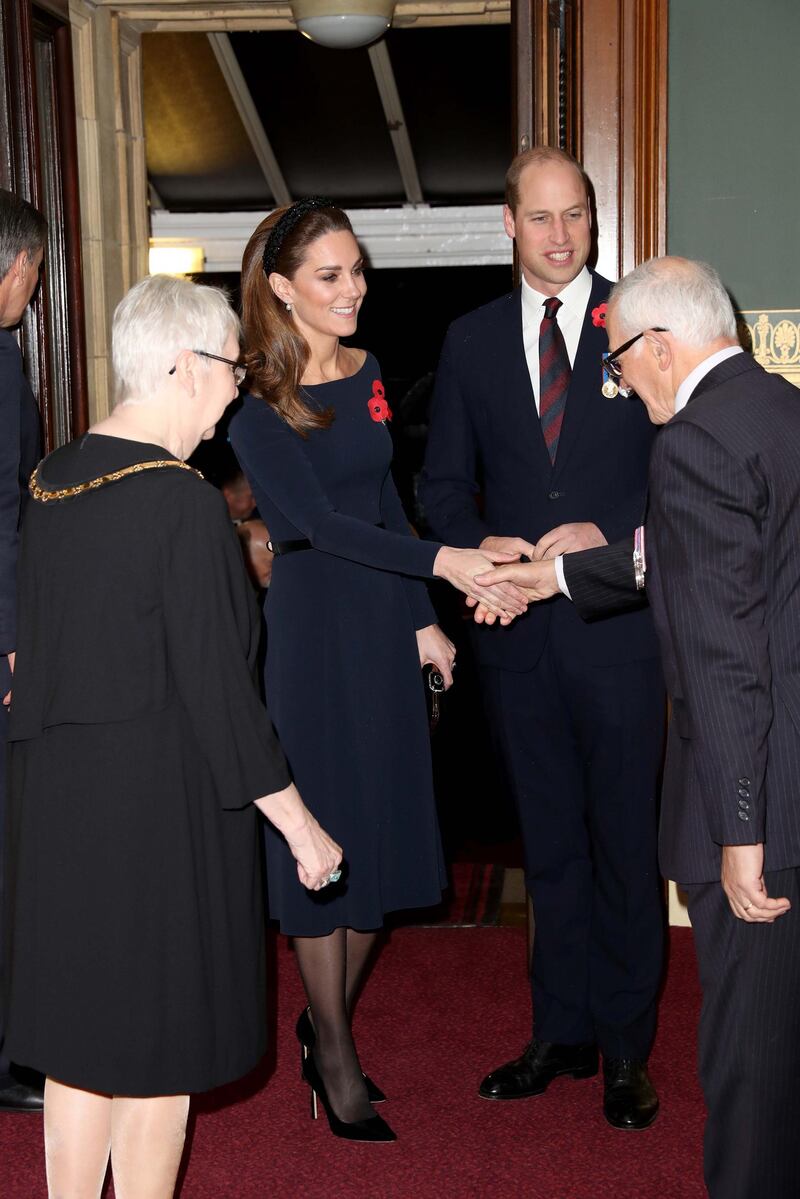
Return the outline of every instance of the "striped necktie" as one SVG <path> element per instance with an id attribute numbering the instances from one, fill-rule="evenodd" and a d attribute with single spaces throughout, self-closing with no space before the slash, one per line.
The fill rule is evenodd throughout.
<path id="1" fill-rule="evenodd" d="M 545 441 L 552 463 L 555 462 L 571 375 L 571 369 L 566 347 L 556 316 L 562 302 L 558 298 L 550 297 L 545 302 L 545 314 L 541 323 L 539 337 L 540 397 L 540 420 Z"/>

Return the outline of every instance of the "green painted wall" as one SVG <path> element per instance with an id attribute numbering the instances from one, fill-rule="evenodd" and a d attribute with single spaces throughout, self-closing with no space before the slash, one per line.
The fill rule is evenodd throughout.
<path id="1" fill-rule="evenodd" d="M 717 268 L 740 309 L 800 309 L 800 0 L 670 0 L 668 187 L 668 252 L 707 260 Z"/>

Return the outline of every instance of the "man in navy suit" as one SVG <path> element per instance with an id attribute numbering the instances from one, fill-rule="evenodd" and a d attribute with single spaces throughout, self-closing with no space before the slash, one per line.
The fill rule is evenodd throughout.
<path id="1" fill-rule="evenodd" d="M 642 597 L 641 566 L 658 631 L 672 707 L 662 803 L 660 853 L 663 872 L 686 888 L 703 990 L 699 1038 L 700 1075 L 709 1111 L 705 1135 L 705 1177 L 711 1199 L 795 1199 L 800 1187 L 800 1017 L 800 649 L 800 393 L 785 378 L 768 373 L 738 345 L 734 312 L 716 271 L 704 264 L 671 257 L 646 262 L 613 288 L 607 319 L 621 383 L 635 389 L 656 425 L 665 425 L 652 453 L 644 561 L 634 565 L 629 537 L 610 547 L 565 556 L 564 575 L 576 605 L 588 620 Z M 543 561 L 494 571 L 484 582 L 512 581 L 540 599 L 558 588 L 554 562 Z"/>
<path id="2" fill-rule="evenodd" d="M 19 324 L 38 284 L 46 234 L 46 221 L 31 204 L 0 188 L 0 697 L 9 700 L 16 644 L 16 570 L 18 533 L 28 480 L 40 454 L 39 412 L 30 388 L 24 376 L 20 348 L 10 329 Z M 41 1110 L 43 1096 L 35 1078 L 12 1076 L 2 1050 L 4 1031 L 3 1011 L 0 1006 L 0 1111 Z M 4 853 L 5 761 L 8 714 L 5 705 L 0 711 L 0 899 L 2 895 Z M 0 931 L 0 965 L 2 961 L 2 937 Z"/>
<path id="3" fill-rule="evenodd" d="M 542 1093 L 557 1074 L 586 1079 L 598 1071 L 598 1046 L 604 1058 L 604 1112 L 610 1124 L 623 1129 L 644 1128 L 656 1118 L 658 1101 L 646 1068 L 653 1037 L 663 954 L 663 900 L 656 861 L 656 797 L 664 728 L 664 695 L 656 637 L 646 609 L 588 626 L 564 596 L 533 606 L 508 629 L 476 628 L 476 646 L 489 714 L 517 805 L 525 850 L 526 880 L 537 921 L 532 961 L 533 1037 L 521 1056 L 487 1075 L 479 1089 L 486 1099 L 518 1099 Z M 542 147 L 516 157 L 507 174 L 505 228 L 516 244 L 522 273 L 521 288 L 454 322 L 446 337 L 437 377 L 421 496 L 434 533 L 449 544 L 513 552 L 521 556 L 564 553 L 602 545 L 628 534 L 641 520 L 653 430 L 642 407 L 602 395 L 605 303 L 611 284 L 586 266 L 592 244 L 587 182 L 578 163 L 562 151 Z"/>

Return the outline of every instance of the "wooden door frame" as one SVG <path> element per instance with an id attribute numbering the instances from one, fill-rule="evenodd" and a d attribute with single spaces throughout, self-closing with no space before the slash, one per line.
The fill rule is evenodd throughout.
<path id="1" fill-rule="evenodd" d="M 82 432 L 88 425 L 83 287 L 71 32 L 67 11 L 55 0 L 36 5 L 43 17 L 34 17 L 32 2 L 2 0 L 2 48 L 5 93 L 2 98 L 4 146 L 0 167 L 0 182 L 42 210 L 41 154 L 35 61 L 36 29 L 52 43 L 57 110 L 48 115 L 50 131 L 59 146 L 60 206 L 58 214 L 64 238 L 64 259 L 52 267 L 60 273 L 58 295 L 50 295 L 45 283 L 25 313 L 21 336 L 26 353 L 26 371 L 42 410 L 45 449 L 55 448 L 57 424 L 67 428 L 72 435 Z M 68 331 L 55 357 L 69 363 L 69 410 L 55 419 L 46 336 L 59 337 L 58 328 Z M 48 304 L 57 304 L 60 321 L 47 325 Z"/>
<path id="2" fill-rule="evenodd" d="M 512 81 L 514 102 L 514 153 L 533 145 L 556 145 L 563 130 L 563 145 L 581 161 L 594 189 L 597 224 L 598 270 L 616 279 L 647 258 L 666 253 L 666 233 L 668 0 L 563 0 L 567 16 L 563 63 L 559 55 L 554 27 L 560 5 L 559 0 L 517 0 L 512 6 L 512 35 L 515 47 Z M 559 67 L 567 73 L 559 88 Z"/>

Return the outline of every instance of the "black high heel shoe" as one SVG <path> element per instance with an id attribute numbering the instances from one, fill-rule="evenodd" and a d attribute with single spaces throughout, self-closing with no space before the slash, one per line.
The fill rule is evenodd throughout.
<path id="1" fill-rule="evenodd" d="M 398 1138 L 390 1126 L 377 1114 L 363 1120 L 348 1122 L 340 1120 L 333 1111 L 328 1098 L 324 1083 L 314 1061 L 312 1053 L 307 1051 L 303 1063 L 303 1076 L 311 1088 L 311 1110 L 313 1120 L 318 1118 L 318 1099 L 322 1103 L 332 1133 L 339 1138 L 355 1141 L 378 1143 L 394 1142 Z"/>
<path id="2" fill-rule="evenodd" d="M 310 1017 L 310 1009 L 306 1006 L 299 1016 L 296 1025 L 296 1035 L 301 1047 L 301 1075 L 303 1071 L 303 1064 L 315 1044 L 315 1032 Z M 372 1103 L 380 1103 L 386 1101 L 386 1096 L 382 1091 L 371 1079 L 368 1075 L 363 1074 L 369 1100 Z"/>

